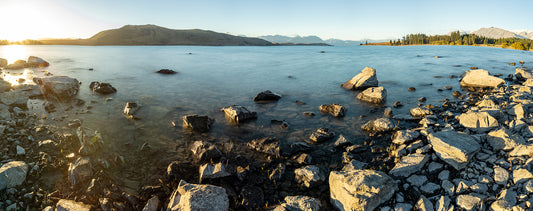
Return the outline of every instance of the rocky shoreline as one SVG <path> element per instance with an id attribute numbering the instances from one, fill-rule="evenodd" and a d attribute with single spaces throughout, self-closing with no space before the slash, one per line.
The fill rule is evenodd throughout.
<path id="1" fill-rule="evenodd" d="M 167 168 L 154 172 L 154 183 L 145 185 L 134 194 L 121 189 L 120 180 L 109 173 L 110 169 L 117 168 L 125 162 L 123 157 L 109 148 L 99 132 L 85 127 L 80 119 L 70 119 L 69 114 L 88 112 L 92 106 L 77 98 L 80 83 L 75 79 L 64 76 L 36 77 L 34 85 L 12 85 L 0 78 L 0 209 L 9 210 L 145 210 L 335 210 L 528 210 L 533 208 L 533 104 L 533 72 L 522 66 L 504 80 L 479 69 L 466 71 L 459 82 L 463 89 L 455 92 L 440 105 L 426 105 L 421 99 L 418 107 L 410 108 L 410 114 L 395 113 L 395 107 L 402 104 L 396 101 L 392 107 L 384 106 L 387 95 L 386 89 L 379 86 L 376 69 L 367 68 L 341 86 L 347 90 L 361 90 L 356 99 L 378 106 L 383 115 L 365 124 L 360 128 L 368 135 L 364 140 L 350 140 L 330 128 L 316 128 L 305 142 L 291 142 L 271 136 L 258 134 L 245 142 L 212 140 L 204 135 L 215 119 L 206 116 L 191 114 L 172 124 L 190 132 L 192 141 L 176 151 L 191 159 L 170 162 Z M 262 115 L 238 105 L 221 108 L 228 122 L 237 126 Z M 340 119 L 349 111 L 339 104 L 325 104 L 316 110 Z M 258 103 L 273 103 L 284 97 L 268 90 L 253 98 Z M 90 85 L 92 90 L 101 94 L 117 92 L 110 84 L 96 82 Z M 133 102 L 126 103 L 125 116 L 135 122 L 135 111 L 141 106 Z M 30 60 L 44 63 L 26 67 L 42 68 L 49 64 L 36 56 Z M 279 120 L 280 128 L 289 128 L 291 124 Z"/>

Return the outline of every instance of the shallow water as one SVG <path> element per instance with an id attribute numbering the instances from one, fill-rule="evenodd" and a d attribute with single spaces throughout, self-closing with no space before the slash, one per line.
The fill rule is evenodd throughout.
<path id="1" fill-rule="evenodd" d="M 275 47 L 218 47 L 182 46 L 0 46 L 0 58 L 7 58 L 12 62 L 16 59 L 25 59 L 30 55 L 38 56 L 50 62 L 50 68 L 35 70 L 5 71 L 9 77 L 30 77 L 48 72 L 54 75 L 64 75 L 76 78 L 82 83 L 78 97 L 93 107 L 90 113 L 68 117 L 65 121 L 77 118 L 83 120 L 83 126 L 100 131 L 109 147 L 125 158 L 126 162 L 121 174 L 127 186 L 133 189 L 153 171 L 164 171 L 164 166 L 171 160 L 186 157 L 184 148 L 191 141 L 202 138 L 226 141 L 245 142 L 262 135 L 273 135 L 289 142 L 306 140 L 312 131 L 320 127 L 326 127 L 351 139 L 365 141 L 365 134 L 359 129 L 363 123 L 382 114 L 384 107 L 391 107 L 395 101 L 400 101 L 406 106 L 393 110 L 395 114 L 408 113 L 408 109 L 417 106 L 419 97 L 427 97 L 427 104 L 439 104 L 442 99 L 451 97 L 453 91 L 460 90 L 458 78 L 449 78 L 450 74 L 458 76 L 473 66 L 506 76 L 514 72 L 515 67 L 507 64 L 511 62 L 525 61 L 528 68 L 533 60 L 532 52 L 492 48 L 460 46 L 420 46 L 398 47 L 372 46 L 341 47 L 307 46 Z M 358 92 L 343 90 L 340 85 L 357 74 L 367 65 L 376 69 L 379 83 L 388 90 L 387 102 L 381 107 L 360 102 L 354 98 Z M 181 117 L 190 114 L 207 115 L 217 120 L 208 134 L 192 134 L 180 127 L 174 128 L 170 122 L 177 120 L 181 124 Z M 227 123 L 220 108 L 235 104 L 241 105 L 259 113 L 258 119 L 238 126 Z M 346 117 L 339 119 L 319 113 L 318 105 L 338 103 L 348 108 Z M 104 96 L 92 93 L 88 86 L 92 81 L 109 82 L 117 89 L 117 93 Z M 271 90 L 284 96 L 277 103 L 255 104 L 252 99 L 256 94 L 265 90 Z M 140 120 L 132 121 L 125 118 L 121 113 L 127 101 L 136 101 L 142 105 L 139 115 Z M 287 120 L 290 129 L 282 129 L 269 122 L 273 120 Z M 172 69 L 180 73 L 174 75 L 161 75 L 154 72 L 163 68 Z M 308 111 L 316 113 L 315 117 L 308 117 L 301 114 Z M 453 90 L 436 91 L 446 86 L 452 86 Z M 148 145 L 152 148 L 152 152 L 141 151 Z M 407 92 L 408 87 L 416 87 L 416 92 Z M 294 103 L 300 100 L 304 105 Z M 30 79 L 23 83 L 31 83 Z"/>

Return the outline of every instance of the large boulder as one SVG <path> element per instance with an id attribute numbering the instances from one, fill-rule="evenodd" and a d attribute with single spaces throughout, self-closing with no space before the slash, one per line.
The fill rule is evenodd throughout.
<path id="1" fill-rule="evenodd" d="M 328 113 L 335 117 L 342 117 L 344 116 L 346 112 L 346 108 L 341 105 L 337 104 L 330 104 L 328 105 L 324 104 L 320 106 L 319 107 L 320 112 L 324 113 Z"/>
<path id="2" fill-rule="evenodd" d="M 212 185 L 190 184 L 182 180 L 181 180 L 176 190 L 172 194 L 169 202 L 167 207 L 167 211 L 182 211 L 203 210 L 210 211 L 219 210 L 221 211 L 229 209 L 229 202 L 227 194 L 224 188 Z"/>
<path id="3" fill-rule="evenodd" d="M 57 203 L 56 206 L 56 210 L 59 211 L 89 211 L 91 210 L 91 206 L 83 203 L 84 202 L 78 202 L 71 200 L 64 199 L 60 199 Z"/>
<path id="4" fill-rule="evenodd" d="M 369 67 L 365 67 L 361 72 L 348 81 L 340 86 L 344 88 L 350 90 L 365 89 L 371 87 L 376 87 L 378 86 L 378 82 L 375 69 Z"/>
<path id="5" fill-rule="evenodd" d="M 368 132 L 377 133 L 388 132 L 394 130 L 395 126 L 396 127 L 394 123 L 388 118 L 386 118 L 382 117 L 374 120 L 372 120 L 366 123 L 362 126 L 361 125 L 361 129 Z"/>
<path id="6" fill-rule="evenodd" d="M 458 170 L 465 168 L 468 163 L 472 158 L 475 153 L 481 149 L 480 145 L 470 135 L 453 131 L 442 131 L 435 133 L 429 133 L 428 139 L 433 147 L 433 149 L 440 158 L 447 163 L 453 167 Z"/>
<path id="7" fill-rule="evenodd" d="M 73 187 L 89 179 L 93 176 L 92 165 L 91 167 L 90 159 L 87 157 L 79 157 L 74 163 L 70 163 L 68 171 L 68 178 Z"/>
<path id="8" fill-rule="evenodd" d="M 194 114 L 196 115 L 191 115 L 183 116 L 183 127 L 191 129 L 195 131 L 201 132 L 205 132 L 209 131 L 214 121 L 214 119 L 210 118 L 207 116 L 201 116 Z"/>
<path id="9" fill-rule="evenodd" d="M 10 161 L 12 162 L 5 163 L 0 169 L 0 191 L 7 188 L 11 188 L 20 185 L 26 180 L 26 176 L 28 171 L 28 166 L 25 162 L 21 161 Z"/>
<path id="10" fill-rule="evenodd" d="M 371 170 L 356 170 L 352 171 L 332 171 L 329 177 L 330 193 L 331 203 L 338 209 L 342 211 L 347 210 L 373 210 L 384 202 L 390 199 L 398 188 L 396 182 L 389 176 L 383 172 Z"/>
<path id="11" fill-rule="evenodd" d="M 38 78 L 34 78 L 34 80 L 41 88 L 46 95 L 51 95 L 59 99 L 64 98 L 69 98 L 74 97 L 78 93 L 80 85 L 78 79 L 72 78 L 65 76 L 52 76 L 54 77 Z"/>
<path id="12" fill-rule="evenodd" d="M 93 81 L 89 86 L 90 89 L 94 92 L 96 92 L 102 94 L 108 94 L 115 93 L 117 90 L 111 84 L 107 83 L 102 83 L 95 81 Z"/>
<path id="13" fill-rule="evenodd" d="M 21 69 L 26 68 L 28 67 L 28 63 L 26 61 L 22 60 L 18 60 L 11 64 L 7 64 L 9 65 L 5 66 L 5 69 L 12 70 L 17 70 Z"/>
<path id="14" fill-rule="evenodd" d="M 48 67 L 49 65 L 49 63 L 43 59 L 39 57 L 33 56 L 29 56 L 27 63 L 28 67 L 39 67 L 37 68 Z"/>
<path id="15" fill-rule="evenodd" d="M 385 101 L 387 96 L 387 92 L 385 88 L 383 87 L 371 87 L 358 94 L 356 98 L 362 101 L 376 104 L 380 104 L 384 102 Z"/>
<path id="16" fill-rule="evenodd" d="M 483 88 L 488 87 L 494 88 L 499 86 L 505 84 L 505 81 L 503 79 L 499 78 L 489 75 L 489 72 L 485 70 L 481 69 L 478 69 L 474 70 L 470 70 L 465 72 L 463 77 L 461 80 L 460 85 L 466 87 L 479 87 Z"/>
<path id="17" fill-rule="evenodd" d="M 8 61 L 6 59 L 2 58 L 0 58 L 0 68 L 6 67 L 8 65 Z"/>
<path id="18" fill-rule="evenodd" d="M 281 97 L 282 96 L 269 90 L 266 90 L 266 91 L 258 93 L 253 99 L 255 101 L 276 101 L 280 99 Z"/>
<path id="19" fill-rule="evenodd" d="M 226 119 L 234 123 L 240 123 L 250 119 L 255 119 L 257 118 L 257 114 L 258 113 L 249 111 L 248 109 L 243 106 L 237 105 L 231 105 L 233 106 L 223 108 L 220 110 L 224 111 Z"/>
<path id="20" fill-rule="evenodd" d="M 395 176 L 403 177 L 407 177 L 416 172 L 422 169 L 426 163 L 430 160 L 430 156 L 423 154 L 415 153 L 403 157 L 394 167 L 389 173 Z"/>
<path id="21" fill-rule="evenodd" d="M 509 134 L 508 130 L 504 128 L 501 128 L 501 129 L 494 131 L 488 133 L 487 138 L 487 142 L 492 146 L 493 150 L 497 151 L 502 150 L 508 151 L 513 149 L 517 146 L 521 144 L 525 144 L 525 140 L 520 135 L 516 134 Z"/>
<path id="22" fill-rule="evenodd" d="M 460 124 L 465 127 L 470 129 L 481 133 L 490 130 L 499 126 L 498 121 L 487 112 L 482 112 L 468 111 L 468 112 L 461 114 L 458 118 Z"/>

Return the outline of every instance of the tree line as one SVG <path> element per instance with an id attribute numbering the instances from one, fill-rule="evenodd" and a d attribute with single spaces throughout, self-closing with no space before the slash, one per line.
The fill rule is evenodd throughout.
<path id="1" fill-rule="evenodd" d="M 389 45 L 393 46 L 408 45 L 423 45 L 427 44 L 434 45 L 477 45 L 496 46 L 500 46 L 504 48 L 510 47 L 514 49 L 521 50 L 530 50 L 533 46 L 533 40 L 529 39 L 517 38 L 499 38 L 497 39 L 480 36 L 473 34 L 462 34 L 458 31 L 454 31 L 449 35 L 428 35 L 420 33 L 416 34 L 411 34 L 404 36 L 396 41 L 392 40 L 389 41 Z"/>
<path id="2" fill-rule="evenodd" d="M 40 45 L 43 43 L 37 40 L 25 39 L 27 40 L 18 41 L 0 40 L 0 45 Z"/>

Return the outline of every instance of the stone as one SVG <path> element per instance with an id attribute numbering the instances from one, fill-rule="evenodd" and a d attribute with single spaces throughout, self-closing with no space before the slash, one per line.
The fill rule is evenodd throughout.
<path id="1" fill-rule="evenodd" d="M 28 66 L 27 62 L 23 60 L 18 60 L 13 63 L 6 66 L 4 68 L 8 70 L 15 70 L 27 68 Z"/>
<path id="2" fill-rule="evenodd" d="M 18 145 L 16 147 L 17 155 L 24 155 L 25 153 L 25 149 Z"/>
<path id="3" fill-rule="evenodd" d="M 470 190 L 475 192 L 478 193 L 482 194 L 486 193 L 489 189 L 489 188 L 486 184 L 478 183 L 479 184 L 475 184 L 471 186 L 470 185 Z"/>
<path id="4" fill-rule="evenodd" d="M 329 176 L 330 196 L 332 205 L 341 210 L 373 210 L 383 203 L 391 198 L 398 189 L 396 182 L 386 174 L 382 172 L 373 170 L 356 170 L 352 171 L 332 171 Z"/>
<path id="5" fill-rule="evenodd" d="M 524 188 L 526 192 L 526 194 L 533 194 L 533 180 L 529 180 L 524 186 Z"/>
<path id="6" fill-rule="evenodd" d="M 157 211 L 160 206 L 161 203 L 158 197 L 159 196 L 152 196 L 147 202 L 142 211 Z"/>
<path id="7" fill-rule="evenodd" d="M 285 172 L 286 167 L 285 164 L 281 163 L 280 163 L 272 169 L 269 173 L 269 179 L 272 181 L 279 181 L 283 176 Z"/>
<path id="8" fill-rule="evenodd" d="M 94 92 L 96 92 L 102 94 L 109 94 L 117 92 L 116 88 L 114 88 L 111 84 L 107 83 L 103 83 L 95 81 L 94 81 L 90 83 L 89 88 Z"/>
<path id="9" fill-rule="evenodd" d="M 123 113 L 126 117 L 130 119 L 134 119 L 134 116 L 133 116 L 141 107 L 138 103 L 132 102 L 127 102 L 123 111 Z"/>
<path id="10" fill-rule="evenodd" d="M 468 111 L 468 112 L 461 114 L 458 118 L 460 124 L 465 127 L 470 129 L 481 133 L 490 130 L 499 126 L 498 121 L 488 113 L 486 112 L 480 112 Z"/>
<path id="11" fill-rule="evenodd" d="M 421 195 L 415 207 L 419 210 L 422 211 L 434 211 L 434 207 L 431 201 L 428 199 L 423 195 Z"/>
<path id="12" fill-rule="evenodd" d="M 403 157 L 402 158 L 394 167 L 389 173 L 395 176 L 400 177 L 407 177 L 412 174 L 416 172 L 421 170 L 424 166 L 430 159 L 430 156 L 422 154 L 414 153 Z"/>
<path id="13" fill-rule="evenodd" d="M 0 93 L 1 93 L 11 90 L 12 86 L 12 84 L 11 83 L 4 80 L 5 79 L 0 78 Z"/>
<path id="14" fill-rule="evenodd" d="M 384 109 L 384 116 L 389 117 L 387 118 L 392 118 L 393 116 L 393 112 L 391 108 L 388 107 Z"/>
<path id="15" fill-rule="evenodd" d="M 494 180 L 496 184 L 504 185 L 507 184 L 508 178 L 509 180 L 509 175 L 508 171 L 498 166 L 497 165 L 494 169 Z"/>
<path id="16" fill-rule="evenodd" d="M 526 81 L 522 83 L 522 85 L 532 87 L 533 85 L 533 79 L 527 79 Z"/>
<path id="17" fill-rule="evenodd" d="M 465 194 L 463 195 L 459 195 L 456 200 L 456 202 L 457 206 L 464 209 L 468 211 L 477 210 L 479 210 L 479 208 L 483 202 L 482 200 L 483 200 L 481 196 L 477 194 Z"/>
<path id="18" fill-rule="evenodd" d="M 377 118 L 379 119 L 372 120 L 366 123 L 362 126 L 361 127 L 362 130 L 365 131 L 373 133 L 379 133 L 388 132 L 394 130 L 396 126 L 389 118 Z"/>
<path id="19" fill-rule="evenodd" d="M 284 210 L 291 211 L 319 211 L 321 206 L 321 203 L 319 199 L 314 198 L 306 196 L 286 196 L 284 200 L 286 201 L 284 203 L 280 205 L 279 209 L 277 208 L 273 210 L 275 211 L 280 211 Z"/>
<path id="20" fill-rule="evenodd" d="M 327 141 L 333 138 L 334 136 L 335 135 L 333 131 L 332 131 L 327 128 L 319 128 L 310 135 L 309 139 L 310 139 L 312 143 L 317 144 Z"/>
<path id="21" fill-rule="evenodd" d="M 394 211 L 409 211 L 414 207 L 411 204 L 405 203 L 397 203 L 394 208 Z"/>
<path id="22" fill-rule="evenodd" d="M 301 153 L 303 154 L 296 155 L 296 156 L 292 158 L 299 164 L 307 164 L 305 165 L 311 164 L 312 160 L 312 158 L 309 154 L 305 153 Z"/>
<path id="23" fill-rule="evenodd" d="M 357 99 L 365 102 L 377 104 L 380 104 L 385 102 L 387 96 L 387 92 L 385 88 L 383 87 L 371 87 L 366 89 L 357 95 Z"/>
<path id="24" fill-rule="evenodd" d="M 0 191 L 5 189 L 8 188 L 12 188 L 20 185 L 26 180 L 26 176 L 28 172 L 28 166 L 25 162 L 21 161 L 12 161 L 2 165 L 0 168 Z"/>
<path id="25" fill-rule="evenodd" d="M 341 85 L 341 87 L 342 87 L 349 90 L 353 90 L 364 89 L 371 87 L 376 87 L 378 86 L 378 82 L 375 69 L 369 67 L 365 67 L 361 72 L 348 81 Z"/>
<path id="26" fill-rule="evenodd" d="M 518 81 L 525 81 L 529 79 L 533 79 L 533 73 L 532 73 L 526 69 L 521 68 L 517 68 L 515 69 L 515 73 L 514 75 Z"/>
<path id="27" fill-rule="evenodd" d="M 16 106 L 23 107 L 27 106 L 27 101 L 28 103 L 29 98 L 40 97 L 42 96 L 42 93 L 38 85 L 24 85 L 25 88 L 17 88 L 8 92 L 0 93 L 0 100 L 3 104 L 11 106 Z"/>
<path id="28" fill-rule="evenodd" d="M 436 203 L 435 206 L 435 210 L 438 211 L 453 211 L 453 205 L 450 204 L 451 202 L 450 198 L 447 196 L 440 196 L 440 197 Z"/>
<path id="29" fill-rule="evenodd" d="M 356 160 L 351 160 L 351 161 L 344 165 L 342 169 L 342 171 L 350 171 L 364 169 L 368 165 L 367 163 Z"/>
<path id="30" fill-rule="evenodd" d="M 242 106 L 236 105 L 231 105 L 233 106 L 223 108 L 221 109 L 225 114 L 226 119 L 231 122 L 236 123 L 241 123 L 248 120 L 255 119 L 257 118 L 257 114 L 258 113 L 249 111 L 248 109 Z"/>
<path id="31" fill-rule="evenodd" d="M 202 164 L 199 168 L 200 178 L 200 184 L 203 180 L 208 179 L 213 179 L 225 177 L 232 175 L 226 169 L 225 165 L 221 163 L 212 164 L 208 163 L 203 165 Z"/>
<path id="32" fill-rule="evenodd" d="M 314 165 L 311 165 L 299 168 L 294 171 L 295 175 L 295 178 L 298 183 L 302 184 L 306 187 L 310 187 L 321 182 L 325 180 L 325 177 L 318 167 Z"/>
<path id="33" fill-rule="evenodd" d="M 209 162 L 218 160 L 223 155 L 221 151 L 215 146 L 203 141 L 195 141 L 190 148 L 192 152 L 196 159 L 197 160 L 201 162 L 199 163 Z"/>
<path id="34" fill-rule="evenodd" d="M 342 147 L 354 144 L 352 142 L 352 141 L 346 138 L 341 134 L 334 143 L 333 145 L 336 147 Z"/>
<path id="35" fill-rule="evenodd" d="M 89 211 L 91 210 L 91 206 L 83 203 L 84 202 L 77 202 L 72 200 L 62 199 L 61 199 L 57 202 L 56 207 L 56 211 Z"/>
<path id="36" fill-rule="evenodd" d="M 188 128 L 195 131 L 201 132 L 205 132 L 209 131 L 214 121 L 214 119 L 210 118 L 207 116 L 201 116 L 194 114 L 195 115 L 191 115 L 183 116 L 183 126 L 184 128 Z"/>
<path id="37" fill-rule="evenodd" d="M 398 130 L 400 131 L 396 131 L 392 137 L 392 143 L 400 145 L 405 144 L 419 137 L 420 135 L 421 134 L 417 131 L 411 130 Z"/>
<path id="38" fill-rule="evenodd" d="M 441 184 L 442 189 L 449 195 L 454 195 L 455 191 L 455 187 L 453 183 L 448 180 L 443 180 Z"/>
<path id="39" fill-rule="evenodd" d="M 411 109 L 410 110 L 410 114 L 415 118 L 422 118 L 429 115 L 433 115 L 434 114 L 432 110 L 428 108 L 422 107 L 416 107 Z"/>
<path id="40" fill-rule="evenodd" d="M 510 135 L 506 128 L 501 128 L 501 129 L 494 131 L 489 132 L 487 136 L 487 141 L 492 147 L 494 151 L 504 150 L 507 151 L 514 149 L 517 145 L 524 144 L 525 140 L 519 135 Z"/>
<path id="41" fill-rule="evenodd" d="M 241 189 L 242 205 L 248 210 L 254 210 L 259 208 L 264 205 L 264 194 L 262 189 L 258 187 L 254 186 L 245 186 Z"/>
<path id="42" fill-rule="evenodd" d="M 497 211 L 501 211 L 512 210 L 513 206 L 516 204 L 517 200 L 516 201 L 517 194 L 516 192 L 509 189 L 503 189 L 499 194 L 498 199 L 491 204 L 490 209 L 490 210 Z"/>
<path id="43" fill-rule="evenodd" d="M 477 69 L 475 70 L 470 70 L 465 72 L 463 77 L 460 82 L 460 85 L 464 87 L 479 87 L 484 88 L 486 87 L 495 88 L 504 84 L 506 83 L 503 79 L 492 76 L 490 76 L 488 71 L 481 69 Z"/>
<path id="44" fill-rule="evenodd" d="M 229 202 L 227 194 L 224 188 L 212 185 L 190 184 L 182 180 L 181 180 L 178 186 L 171 196 L 167 207 L 167 211 L 195 210 L 221 210 L 221 211 L 229 209 Z"/>
<path id="45" fill-rule="evenodd" d="M 472 158 L 475 153 L 480 150 L 481 147 L 470 135 L 453 131 L 442 131 L 435 133 L 431 133 L 428 135 L 428 139 L 437 155 L 441 159 L 453 167 L 458 170 L 465 168 L 468 163 Z"/>
<path id="46" fill-rule="evenodd" d="M 442 170 L 443 166 L 444 165 L 436 162 L 432 162 L 428 165 L 427 169 L 429 173 L 433 174 Z"/>
<path id="47" fill-rule="evenodd" d="M 533 155 L 533 145 L 529 144 L 531 145 L 519 145 L 514 148 L 510 153 L 509 151 L 509 156 L 513 157 L 524 156 L 532 157 Z"/>
<path id="48" fill-rule="evenodd" d="M 45 95 L 53 96 L 59 99 L 67 98 L 71 98 L 77 95 L 79 88 L 80 84 L 78 80 L 76 79 L 65 76 L 51 76 L 53 77 L 39 78 L 33 78 L 37 85 L 38 84 Z"/>
<path id="49" fill-rule="evenodd" d="M 49 65 L 49 63 L 43 59 L 39 57 L 33 56 L 29 56 L 28 60 L 27 58 L 27 63 L 28 67 L 30 67 L 37 68 L 35 67 L 41 68 L 50 66 Z"/>
<path id="50" fill-rule="evenodd" d="M 157 73 L 167 75 L 177 74 L 178 72 L 175 71 L 170 69 L 161 69 L 155 72 Z"/>
<path id="51" fill-rule="evenodd" d="M 280 146 L 279 139 L 275 137 L 263 137 L 265 138 L 261 138 L 255 139 L 248 143 L 247 146 L 252 149 L 256 151 L 271 155 L 278 157 L 280 156 Z"/>
<path id="52" fill-rule="evenodd" d="M 521 168 L 513 171 L 513 181 L 515 185 L 518 184 L 525 182 L 526 182 L 531 179 L 533 179 L 533 175 L 529 170 L 522 168 Z"/>
<path id="53" fill-rule="evenodd" d="M 9 110 L 9 106 L 2 104 L 0 104 L 0 120 L 11 120 L 11 114 Z"/>
<path id="54" fill-rule="evenodd" d="M 91 167 L 90 159 L 87 157 L 79 157 L 74 163 L 70 163 L 68 170 L 68 178 L 73 187 L 89 179 L 93 176 L 92 165 Z"/>
<path id="55" fill-rule="evenodd" d="M 326 104 L 319 106 L 319 108 L 320 112 L 324 113 L 328 113 L 335 117 L 344 117 L 345 114 L 347 109 L 341 105 L 337 104 L 331 104 L 327 105 Z"/>
<path id="56" fill-rule="evenodd" d="M 428 180 L 426 176 L 422 175 L 413 175 L 409 177 L 405 180 L 408 182 L 412 185 L 416 187 L 420 187 L 425 184 Z"/>
<path id="57" fill-rule="evenodd" d="M 419 189 L 424 193 L 429 195 L 433 195 L 438 192 L 439 189 L 440 191 L 441 186 L 437 184 L 430 182 L 428 182 Z"/>
<path id="58" fill-rule="evenodd" d="M 282 96 L 278 94 L 270 91 L 271 90 L 266 90 L 266 91 L 258 93 L 253 99 L 255 101 L 276 101 L 280 99 L 281 97 Z"/>

